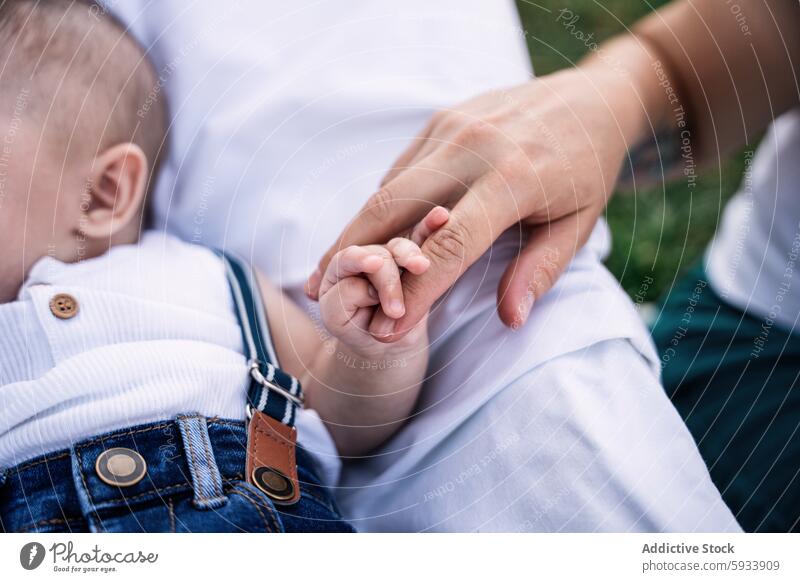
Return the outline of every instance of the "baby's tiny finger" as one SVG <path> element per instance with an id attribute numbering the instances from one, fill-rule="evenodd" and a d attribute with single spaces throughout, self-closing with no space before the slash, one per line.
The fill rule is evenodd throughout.
<path id="1" fill-rule="evenodd" d="M 390 317 L 396 319 L 402 317 L 405 313 L 405 308 L 403 298 L 402 286 L 400 280 L 400 271 L 393 257 L 387 253 L 382 267 L 376 272 L 366 275 L 377 291 L 379 296 L 382 310 Z"/>
<path id="2" fill-rule="evenodd" d="M 437 230 L 443 226 L 449 218 L 449 211 L 440 205 L 431 209 L 424 219 L 417 224 L 412 231 L 410 238 L 416 244 L 420 246 Z"/>
<path id="3" fill-rule="evenodd" d="M 416 275 L 424 273 L 430 265 L 430 260 L 424 256 L 419 247 L 409 239 L 399 237 L 391 240 L 387 245 L 387 248 L 392 254 L 396 263 Z"/>
<path id="4" fill-rule="evenodd" d="M 356 246 L 351 246 L 337 253 L 330 262 L 320 285 L 319 296 L 325 293 L 340 280 L 363 273 L 373 273 L 380 269 L 383 264 L 383 258 L 371 252 L 364 248 Z"/>
<path id="5" fill-rule="evenodd" d="M 320 308 L 323 319 L 326 324 L 338 327 L 346 325 L 359 309 L 374 306 L 379 303 L 378 295 L 367 280 L 359 277 L 348 277 L 340 281 L 326 293 L 320 297 Z"/>
<path id="6" fill-rule="evenodd" d="M 358 277 L 349 277 L 341 281 L 331 290 L 331 294 L 335 294 L 345 309 L 349 312 L 353 311 L 358 308 L 374 306 L 379 303 L 378 294 L 370 283 L 365 279 Z"/>

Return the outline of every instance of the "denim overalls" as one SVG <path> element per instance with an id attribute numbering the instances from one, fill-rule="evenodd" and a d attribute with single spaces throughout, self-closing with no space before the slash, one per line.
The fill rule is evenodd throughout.
<path id="1" fill-rule="evenodd" d="M 300 492 L 298 502 L 282 504 L 279 490 L 288 484 L 280 472 L 262 472 L 263 480 L 257 485 L 245 472 L 249 433 L 245 422 L 187 414 L 169 420 L 133 427 L 84 440 L 65 450 L 54 452 L 0 472 L 0 532 L 353 532 L 353 528 L 342 520 L 329 491 L 319 483 L 313 457 L 298 446 L 296 450 L 297 482 Z M 248 396 L 248 418 L 264 413 L 287 428 L 293 426 L 295 409 L 303 396 L 298 382 L 271 364 L 276 360 L 257 284 L 251 271 L 240 261 L 219 253 L 225 263 L 253 376 Z"/>

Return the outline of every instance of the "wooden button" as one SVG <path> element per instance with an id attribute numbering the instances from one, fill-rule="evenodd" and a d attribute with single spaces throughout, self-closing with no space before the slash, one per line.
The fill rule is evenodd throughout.
<path id="1" fill-rule="evenodd" d="M 52 297 L 49 304 L 50 309 L 54 316 L 61 319 L 69 319 L 73 317 L 78 313 L 79 305 L 76 299 L 71 295 L 64 293 L 59 293 Z"/>
<path id="2" fill-rule="evenodd" d="M 101 480 L 112 486 L 125 487 L 135 485 L 143 479 L 146 473 L 147 467 L 145 460 L 138 452 L 125 448 L 119 447 L 106 450 L 98 457 L 95 466 L 96 472 Z"/>

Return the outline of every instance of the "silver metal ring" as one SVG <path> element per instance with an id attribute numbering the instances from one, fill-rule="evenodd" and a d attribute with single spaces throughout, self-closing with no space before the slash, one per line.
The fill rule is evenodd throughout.
<path id="1" fill-rule="evenodd" d="M 251 377 L 257 382 L 263 386 L 281 395 L 292 402 L 300 408 L 304 408 L 304 399 L 301 397 L 295 396 L 283 388 L 267 380 L 260 371 L 259 362 L 257 361 L 251 361 L 250 368 Z"/>

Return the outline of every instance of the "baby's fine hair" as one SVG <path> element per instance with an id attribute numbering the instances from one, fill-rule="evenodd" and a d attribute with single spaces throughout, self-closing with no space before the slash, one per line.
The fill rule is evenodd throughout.
<path id="1" fill-rule="evenodd" d="M 143 150 L 149 163 L 151 182 L 156 175 L 162 154 L 166 150 L 167 114 L 159 78 L 141 46 L 127 33 L 124 26 L 100 4 L 89 0 L 0 0 L 0 98 L 8 108 L 24 97 L 26 114 L 34 116 L 47 128 L 56 130 L 47 133 L 63 137 L 65 156 L 89 146 L 93 156 L 116 143 L 133 142 Z"/>

